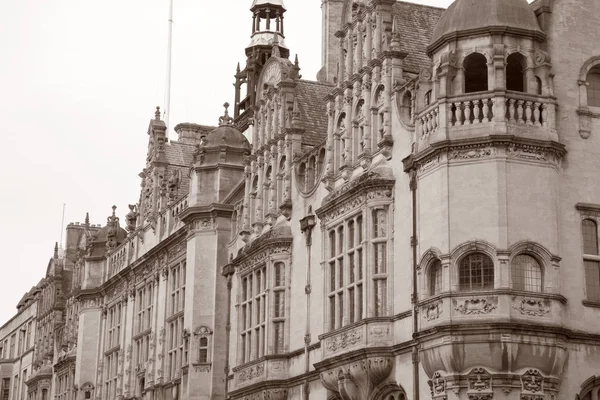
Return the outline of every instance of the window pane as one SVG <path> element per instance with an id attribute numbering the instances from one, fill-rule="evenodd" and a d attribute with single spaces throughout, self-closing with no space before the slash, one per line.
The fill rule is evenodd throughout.
<path id="1" fill-rule="evenodd" d="M 330 276 L 330 291 L 334 291 L 336 287 L 336 280 L 335 278 L 336 274 L 335 261 L 334 261 L 329 264 Z"/>
<path id="2" fill-rule="evenodd" d="M 591 106 L 600 107 L 600 66 L 595 66 L 597 67 L 592 68 L 588 74 L 586 79 L 589 85 L 587 88 L 588 101 L 588 105 Z"/>
<path id="3" fill-rule="evenodd" d="M 441 262 L 438 260 L 434 262 L 431 268 L 429 276 L 430 282 L 430 295 L 436 295 L 441 292 L 442 284 L 442 271 Z"/>
<path id="4" fill-rule="evenodd" d="M 336 252 L 335 231 L 333 229 L 329 234 L 329 238 L 330 256 L 331 258 L 335 257 L 336 253 Z"/>
<path id="5" fill-rule="evenodd" d="M 594 261 L 585 261 L 586 284 L 587 300 L 595 302 L 600 302 L 600 262 Z"/>
<path id="6" fill-rule="evenodd" d="M 354 323 L 355 321 L 355 303 L 354 292 L 355 292 L 354 288 L 350 288 L 348 291 L 349 297 L 349 317 L 350 323 Z"/>
<path id="7" fill-rule="evenodd" d="M 460 263 L 459 268 L 459 290 L 463 290 L 467 291 L 472 290 L 491 289 L 494 285 L 494 267 L 492 259 L 482 253 L 473 253 L 463 258 Z"/>
<path id="8" fill-rule="evenodd" d="M 363 241 L 362 222 L 362 216 L 359 216 L 356 220 L 356 229 L 358 232 L 358 243 L 360 243 Z"/>
<path id="9" fill-rule="evenodd" d="M 274 334 L 275 338 L 274 343 L 274 353 L 277 354 L 282 353 L 284 349 L 284 323 L 282 322 L 276 322 L 274 325 Z"/>
<path id="10" fill-rule="evenodd" d="M 582 229 L 584 244 L 584 254 L 598 255 L 598 247 L 597 226 L 595 222 L 588 219 L 582 220 Z"/>
<path id="11" fill-rule="evenodd" d="M 349 249 L 354 247 L 355 226 L 355 225 L 353 221 L 350 221 L 348 224 L 348 247 Z"/>
<path id="12" fill-rule="evenodd" d="M 386 313 L 387 283 L 387 279 L 380 279 L 375 281 L 375 316 L 384 316 Z"/>
<path id="13" fill-rule="evenodd" d="M 336 310 L 335 303 L 335 295 L 334 295 L 329 298 L 330 307 L 329 308 L 329 325 L 330 330 L 334 330 L 335 328 L 336 315 L 335 314 Z"/>
<path id="14" fill-rule="evenodd" d="M 526 254 L 522 254 L 515 257 L 512 262 L 512 273 L 513 289 L 538 292 L 542 292 L 542 279 L 541 268 L 536 259 Z"/>
<path id="15" fill-rule="evenodd" d="M 380 244 L 375 244 L 374 249 L 374 254 L 375 258 L 374 263 L 374 273 L 376 274 L 387 273 L 386 260 L 386 254 L 387 256 L 386 247 L 386 243 L 378 243 Z"/>
<path id="16" fill-rule="evenodd" d="M 374 218 L 373 225 L 373 238 L 387 237 L 387 211 L 382 209 L 373 211 L 373 220 Z"/>

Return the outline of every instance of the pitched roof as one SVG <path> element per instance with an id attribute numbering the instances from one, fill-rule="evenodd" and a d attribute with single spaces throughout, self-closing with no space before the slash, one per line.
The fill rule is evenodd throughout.
<path id="1" fill-rule="evenodd" d="M 303 137 L 303 145 L 315 146 L 319 144 L 326 138 L 328 121 L 326 110 L 327 110 L 325 97 L 334 89 L 334 85 L 312 81 L 298 80 L 296 88 L 296 96 L 299 115 L 298 120 L 298 126 L 306 131 Z"/>
<path id="2" fill-rule="evenodd" d="M 394 20 L 396 32 L 400 34 L 400 50 L 408 53 L 403 64 L 404 69 L 411 72 L 419 73 L 421 69 L 430 65 L 431 61 L 426 53 L 426 49 L 429 44 L 435 27 L 444 10 L 443 8 L 434 7 L 402 1 L 397 1 L 393 7 Z"/>

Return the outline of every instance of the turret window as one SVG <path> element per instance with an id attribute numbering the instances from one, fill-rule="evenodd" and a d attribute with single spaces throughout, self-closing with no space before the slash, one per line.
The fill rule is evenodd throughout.
<path id="1" fill-rule="evenodd" d="M 466 57 L 463 64 L 465 81 L 465 93 L 484 91 L 488 91 L 488 74 L 487 61 L 484 55 L 477 53 L 473 53 Z"/>
<path id="2" fill-rule="evenodd" d="M 440 260 L 435 260 L 430 267 L 429 272 L 429 294 L 433 296 L 441 293 L 442 289 L 442 266 Z"/>
<path id="3" fill-rule="evenodd" d="M 590 70 L 587 76 L 587 83 L 588 85 L 587 90 L 588 104 L 589 106 L 600 107 L 600 65 L 597 65 Z"/>
<path id="4" fill-rule="evenodd" d="M 520 254 L 513 258 L 511 267 L 512 285 L 514 289 L 535 292 L 542 292 L 542 270 L 540 265 L 534 257 L 526 254 Z"/>
<path id="5" fill-rule="evenodd" d="M 494 285 L 494 265 L 490 257 L 482 253 L 473 253 L 464 257 L 459 264 L 459 291 L 467 291 L 493 289 Z"/>
<path id="6" fill-rule="evenodd" d="M 507 90 L 523 92 L 525 91 L 525 76 L 524 71 L 526 66 L 526 62 L 524 56 L 519 53 L 513 53 L 508 56 L 507 60 L 506 71 L 506 86 Z"/>

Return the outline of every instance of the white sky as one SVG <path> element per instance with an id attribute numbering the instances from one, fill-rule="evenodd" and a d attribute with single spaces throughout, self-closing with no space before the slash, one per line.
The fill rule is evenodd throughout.
<path id="1" fill-rule="evenodd" d="M 44 276 L 55 242 L 60 240 L 62 205 L 66 203 L 65 222 L 83 222 L 86 211 L 90 213 L 91 223 L 104 225 L 114 203 L 123 222 L 128 205 L 138 201 L 140 185 L 138 174 L 145 166 L 148 124 L 156 106 L 164 104 L 168 0 L 20 0 L 0 2 L 0 118 L 3 128 L 0 161 L 0 179 L 2 190 L 0 253 L 2 257 L 0 280 L 0 325 L 13 316 L 18 299 Z M 233 77 L 237 62 L 245 62 L 244 48 L 248 45 L 251 26 L 250 0 L 175 0 L 171 126 L 183 121 L 217 125 L 224 101 L 233 102 Z M 303 79 L 314 79 L 320 67 L 321 12 L 319 0 L 285 0 L 288 11 L 286 15 L 286 43 L 293 55 L 298 53 Z M 452 0 L 417 0 L 418 3 L 447 7 Z"/>

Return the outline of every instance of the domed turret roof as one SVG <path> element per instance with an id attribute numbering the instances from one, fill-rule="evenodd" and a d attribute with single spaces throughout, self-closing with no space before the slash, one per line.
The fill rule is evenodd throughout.
<path id="1" fill-rule="evenodd" d="M 228 111 L 229 103 L 224 103 L 225 111 L 225 115 L 219 118 L 219 127 L 208 134 L 205 140 L 204 145 L 207 147 L 211 147 L 224 145 L 233 147 L 250 149 L 250 144 L 243 134 L 233 126 L 233 119 L 229 116 Z"/>
<path id="2" fill-rule="evenodd" d="M 475 33 L 479 30 L 500 30 L 529 35 L 542 40 L 545 36 L 539 25 L 534 12 L 529 5 L 526 0 L 455 0 L 442 15 L 433 32 L 431 43 L 428 49 L 428 53 L 432 53 L 448 38 Z"/>

